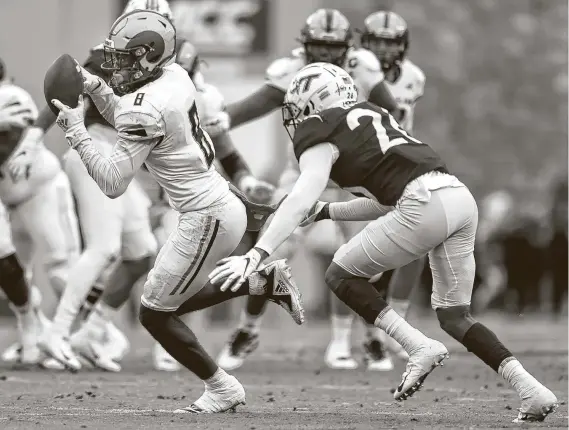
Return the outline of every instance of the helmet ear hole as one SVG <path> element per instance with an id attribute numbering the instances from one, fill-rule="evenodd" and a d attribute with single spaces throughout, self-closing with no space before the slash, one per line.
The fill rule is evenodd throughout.
<path id="1" fill-rule="evenodd" d="M 303 113 L 304 116 L 308 116 L 310 113 L 310 107 L 307 105 L 304 110 Z"/>

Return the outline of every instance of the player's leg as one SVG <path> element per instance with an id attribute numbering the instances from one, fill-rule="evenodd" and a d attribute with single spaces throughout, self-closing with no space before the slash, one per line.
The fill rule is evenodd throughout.
<path id="1" fill-rule="evenodd" d="M 217 358 L 217 362 L 220 367 L 226 370 L 233 370 L 242 366 L 245 360 L 250 354 L 256 350 L 259 344 L 259 334 L 263 315 L 268 301 L 264 295 L 248 295 L 245 308 L 241 311 L 239 325 L 221 351 Z M 284 260 L 291 259 L 298 247 L 302 246 L 305 236 L 304 229 L 297 228 L 293 233 L 267 260 L 268 263 Z M 254 238 L 253 244 L 255 243 L 257 234 Z"/>
<path id="2" fill-rule="evenodd" d="M 0 288 L 6 296 L 17 318 L 18 324 L 20 343 L 22 347 L 20 354 L 18 354 L 19 359 L 25 363 L 36 363 L 39 359 L 39 350 L 37 346 L 39 327 L 39 322 L 34 313 L 31 305 L 30 292 L 26 279 L 25 272 L 16 256 L 15 249 L 11 237 L 11 231 L 7 215 L 2 205 L 0 203 Z"/>
<path id="3" fill-rule="evenodd" d="M 68 341 L 73 324 L 90 290 L 100 277 L 105 278 L 104 271 L 109 268 L 117 259 L 120 252 L 122 221 L 122 207 L 120 199 L 109 199 L 101 191 L 89 175 L 78 154 L 74 151 L 69 151 L 64 160 L 64 167 L 70 181 L 72 190 L 76 200 L 78 213 L 84 240 L 84 248 L 79 258 L 68 273 L 67 286 L 57 308 L 53 321 L 53 329 L 50 336 L 43 339 L 42 344 L 47 353 L 71 368 L 80 368 L 80 363 L 72 351 Z"/>
<path id="4" fill-rule="evenodd" d="M 467 350 L 473 353 L 504 378 L 518 393 L 522 401 L 518 421 L 542 420 L 557 407 L 557 400 L 555 395 L 532 376 L 500 341 L 492 331 L 471 316 L 470 307 L 475 271 L 474 246 L 477 224 L 477 213 L 475 200 L 465 188 L 447 188 L 436 191 L 436 197 L 444 201 L 447 224 L 451 234 L 444 242 L 429 253 L 430 266 L 433 274 L 433 282 L 432 305 L 435 310 L 442 329 L 465 346 Z M 464 214 L 470 206 L 473 215 L 469 217 Z"/>
<path id="5" fill-rule="evenodd" d="M 440 342 L 430 339 L 409 324 L 399 315 L 389 307 L 386 301 L 369 282 L 369 279 L 384 271 L 405 265 L 424 255 L 447 237 L 446 225 L 444 225 L 444 212 L 437 202 L 422 202 L 409 198 L 401 200 L 395 210 L 370 223 L 364 230 L 339 249 L 326 274 L 327 283 L 336 295 L 356 312 L 369 324 L 373 324 L 382 329 L 401 344 L 410 357 L 401 383 L 396 389 L 394 397 L 399 400 L 405 399 L 414 393 L 421 385 L 430 372 L 448 356 L 448 351 Z"/>

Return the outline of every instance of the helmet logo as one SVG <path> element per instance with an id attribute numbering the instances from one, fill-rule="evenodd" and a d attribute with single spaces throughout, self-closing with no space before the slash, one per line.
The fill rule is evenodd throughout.
<path id="1" fill-rule="evenodd" d="M 307 92 L 310 88 L 312 81 L 321 75 L 320 73 L 315 73 L 317 74 L 313 74 L 300 77 L 294 80 L 292 89 L 289 93 L 298 95 L 301 93 Z"/>

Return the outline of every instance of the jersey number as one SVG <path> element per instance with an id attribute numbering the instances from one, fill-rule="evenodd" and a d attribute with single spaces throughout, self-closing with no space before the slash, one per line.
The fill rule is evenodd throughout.
<path id="1" fill-rule="evenodd" d="M 208 168 L 212 165 L 215 155 L 213 145 L 208 134 L 204 132 L 200 125 L 199 117 L 197 111 L 196 104 L 194 103 L 188 114 L 191 125 L 192 136 L 199 146 L 204 156 Z"/>
<path id="2" fill-rule="evenodd" d="M 400 137 L 397 137 L 390 139 L 385 128 L 382 123 L 382 115 L 379 113 L 368 109 L 356 108 L 348 113 L 346 120 L 349 128 L 353 130 L 362 124 L 358 121 L 363 117 L 372 117 L 372 124 L 375 130 L 380 147 L 384 154 L 391 148 L 398 145 L 411 143 L 422 144 L 422 142 L 412 137 L 404 130 L 400 126 L 391 115 L 385 112 L 389 120 L 390 126 L 399 133 Z"/>

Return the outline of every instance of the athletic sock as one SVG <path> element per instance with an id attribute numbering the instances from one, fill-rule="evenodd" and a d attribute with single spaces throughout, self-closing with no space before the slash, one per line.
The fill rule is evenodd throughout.
<path id="1" fill-rule="evenodd" d="M 376 319 L 375 325 L 383 330 L 400 344 L 406 352 L 410 355 L 415 351 L 428 342 L 430 339 L 418 330 L 411 326 L 404 318 L 399 315 L 391 308 L 386 308 Z"/>
<path id="2" fill-rule="evenodd" d="M 534 389 L 542 385 L 539 381 L 538 381 L 528 372 L 527 372 L 519 361 L 513 357 L 509 357 L 500 364 L 498 372 L 517 392 L 521 399 L 525 399 L 529 397 Z"/>

